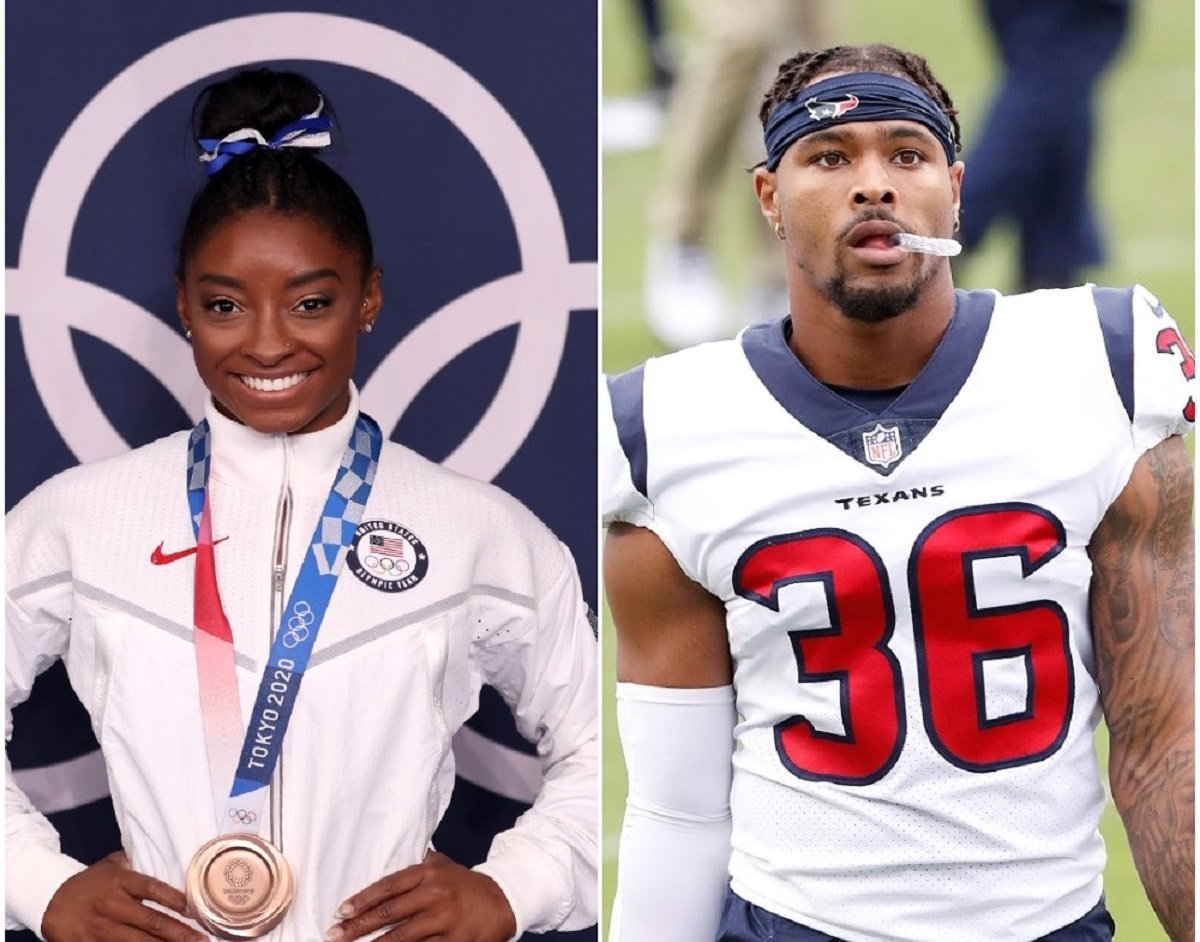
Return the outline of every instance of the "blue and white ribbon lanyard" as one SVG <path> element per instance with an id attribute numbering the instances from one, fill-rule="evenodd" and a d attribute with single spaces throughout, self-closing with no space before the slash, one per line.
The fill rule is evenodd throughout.
<path id="1" fill-rule="evenodd" d="M 359 413 L 299 573 L 280 620 L 242 742 L 240 755 L 229 787 L 229 745 L 242 730 L 231 633 L 217 594 L 212 548 L 211 511 L 206 496 L 211 452 L 211 434 L 207 421 L 201 421 L 190 435 L 187 467 L 188 502 L 198 546 L 195 607 L 197 666 L 201 695 L 201 707 L 215 806 L 226 803 L 218 823 L 221 832 L 257 831 L 265 798 L 307 664 L 347 553 L 369 497 L 382 446 L 382 434 L 374 419 Z"/>

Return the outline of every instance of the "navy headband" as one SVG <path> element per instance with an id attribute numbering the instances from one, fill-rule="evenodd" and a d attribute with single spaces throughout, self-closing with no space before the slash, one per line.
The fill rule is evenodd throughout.
<path id="1" fill-rule="evenodd" d="M 940 142 L 951 165 L 956 161 L 956 150 L 949 118 L 929 94 L 914 83 L 894 75 L 874 72 L 858 72 L 838 76 L 817 82 L 800 90 L 796 96 L 779 104 L 769 117 L 764 130 L 767 155 L 766 168 L 774 172 L 784 153 L 796 140 L 837 123 L 894 120 L 914 121 L 928 128 Z"/>

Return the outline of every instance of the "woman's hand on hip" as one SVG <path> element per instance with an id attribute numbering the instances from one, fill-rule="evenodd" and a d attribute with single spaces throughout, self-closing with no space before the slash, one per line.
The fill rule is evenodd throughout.
<path id="1" fill-rule="evenodd" d="M 186 900 L 183 892 L 147 875 L 131 870 L 124 852 L 117 851 L 65 881 L 53 895 L 43 917 L 41 931 L 47 942 L 134 942 L 156 940 L 163 942 L 206 942 L 206 936 L 167 914 L 144 904 L 148 900 L 181 915 L 186 915 Z"/>
<path id="2" fill-rule="evenodd" d="M 488 876 L 461 866 L 442 854 L 430 851 L 422 863 L 391 873 L 345 901 L 336 913 L 340 920 L 324 936 L 331 942 L 350 942 L 389 926 L 394 928 L 379 937 L 380 942 L 418 942 L 435 939 L 447 942 L 504 942 L 515 934 L 515 917 L 507 900 L 497 884 Z"/>

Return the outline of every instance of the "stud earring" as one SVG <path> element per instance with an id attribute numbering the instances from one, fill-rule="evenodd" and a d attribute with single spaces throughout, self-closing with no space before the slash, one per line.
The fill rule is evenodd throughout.
<path id="1" fill-rule="evenodd" d="M 185 329 L 185 338 L 190 341 L 193 335 L 191 329 Z"/>
<path id="2" fill-rule="evenodd" d="M 363 326 L 363 333 L 370 333 L 373 329 L 373 322 L 369 322 Z"/>

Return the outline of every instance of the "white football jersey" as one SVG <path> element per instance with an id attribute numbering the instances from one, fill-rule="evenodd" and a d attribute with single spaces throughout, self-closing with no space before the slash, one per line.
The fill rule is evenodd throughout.
<path id="1" fill-rule="evenodd" d="M 852 942 L 1029 942 L 1082 916 L 1099 901 L 1105 854 L 1097 826 L 1104 799 L 1092 742 L 1100 710 L 1088 610 L 1090 537 L 1146 448 L 1191 428 L 1193 358 L 1173 321 L 1147 290 L 1086 287 L 1006 297 L 990 292 L 958 292 L 953 322 L 924 370 L 893 402 L 877 409 L 853 404 L 812 378 L 787 345 L 788 321 L 747 327 L 737 338 L 661 357 L 608 381 L 612 415 L 602 425 L 605 517 L 653 529 L 688 575 L 725 603 L 736 693 L 731 876 L 734 892 L 772 912 Z"/>

